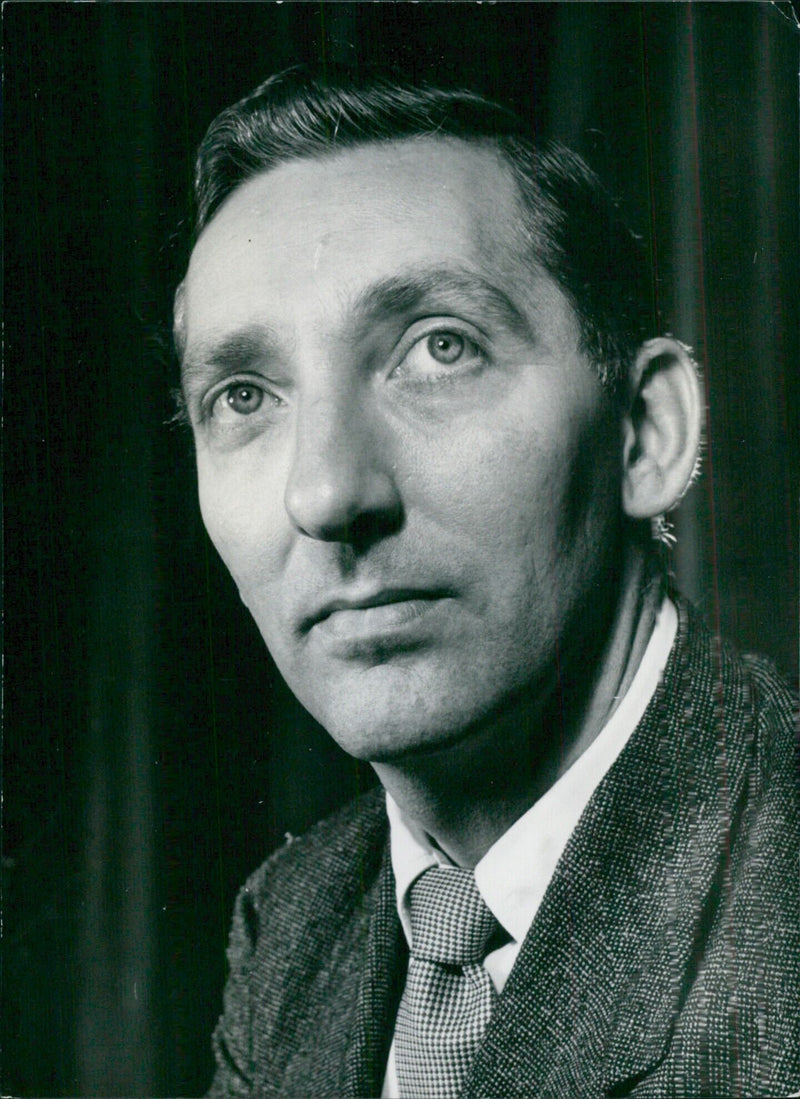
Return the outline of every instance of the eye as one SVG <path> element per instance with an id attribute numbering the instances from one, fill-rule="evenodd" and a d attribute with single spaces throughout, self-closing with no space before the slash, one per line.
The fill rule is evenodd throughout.
<path id="1" fill-rule="evenodd" d="M 482 368 L 487 363 L 486 355 L 478 344 L 464 333 L 453 329 L 440 328 L 420 336 L 409 349 L 398 368 L 402 375 L 419 378 L 430 378 L 443 377 L 453 373 L 465 373 Z M 442 367 L 455 369 L 443 370 Z"/>
<path id="2" fill-rule="evenodd" d="M 261 385 L 252 381 L 244 379 L 230 382 L 209 397 L 205 405 L 204 418 L 214 425 L 232 427 L 242 424 L 245 418 L 252 417 L 257 413 L 264 414 L 266 402 L 270 400 L 271 394 Z M 272 404 L 280 403 L 277 398 L 272 398 Z"/>

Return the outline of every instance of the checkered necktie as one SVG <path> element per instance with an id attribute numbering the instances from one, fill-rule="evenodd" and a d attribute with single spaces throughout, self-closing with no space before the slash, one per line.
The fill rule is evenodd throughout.
<path id="1" fill-rule="evenodd" d="M 499 926 L 478 892 L 472 871 L 459 868 L 432 868 L 424 872 L 411 887 L 408 898 L 412 940 L 407 979 L 396 1022 L 395 1055 L 401 1099 L 455 1099 L 460 1094 L 489 1019 L 496 992 L 489 976 L 481 964 L 490 938 Z"/>

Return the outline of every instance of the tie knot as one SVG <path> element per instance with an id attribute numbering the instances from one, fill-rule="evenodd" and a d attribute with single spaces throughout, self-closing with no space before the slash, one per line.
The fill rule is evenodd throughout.
<path id="1" fill-rule="evenodd" d="M 461 966 L 481 962 L 486 952 L 486 945 L 499 925 L 479 894 L 472 870 L 453 867 L 437 868 L 426 870 L 411 886 L 408 899 L 412 936 L 412 955 L 433 961 Z"/>

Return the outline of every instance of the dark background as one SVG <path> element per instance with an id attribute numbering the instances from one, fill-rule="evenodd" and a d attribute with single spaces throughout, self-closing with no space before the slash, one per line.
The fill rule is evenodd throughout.
<path id="1" fill-rule="evenodd" d="M 704 474 L 680 512 L 675 569 L 708 620 L 743 647 L 766 650 L 790 676 L 797 673 L 797 104 L 798 36 L 788 6 L 752 4 L 10 4 L 4 6 L 5 130 L 5 639 L 2 1092 L 32 1095 L 197 1095 L 210 1081 L 209 1035 L 220 1008 L 226 937 L 234 890 L 272 847 L 369 783 L 369 774 L 341 756 L 288 695 L 202 530 L 196 507 L 190 437 L 168 423 L 177 376 L 169 340 L 171 293 L 183 270 L 192 152 L 213 114 L 277 68 L 305 59 L 389 61 L 413 77 L 469 81 L 517 104 L 542 135 L 557 136 L 586 154 L 636 217 L 654 259 L 655 331 L 670 331 L 692 345 L 704 365 L 710 412 Z"/>

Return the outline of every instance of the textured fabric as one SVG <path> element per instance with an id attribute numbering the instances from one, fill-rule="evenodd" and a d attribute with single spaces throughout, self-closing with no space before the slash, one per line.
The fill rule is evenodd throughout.
<path id="1" fill-rule="evenodd" d="M 496 993 L 482 962 L 489 941 L 498 925 L 480 896 L 472 870 L 453 868 L 430 868 L 410 887 L 409 898 L 412 937 L 407 979 L 397 1018 L 395 1035 L 397 1072 L 403 1099 L 457 1099 L 486 1029 Z"/>
<path id="2" fill-rule="evenodd" d="M 660 688 L 626 747 L 592 797 L 561 859 L 492 1017 L 462 1093 L 463 1099 L 633 1096 L 637 1099 L 787 1095 L 800 1090 L 800 894 L 797 747 L 793 699 L 766 660 L 738 656 L 713 639 L 686 605 L 680 604 L 678 636 Z M 217 1071 L 211 1094 L 351 1099 L 379 1095 L 407 964 L 406 944 L 397 917 L 382 793 L 376 790 L 278 852 L 246 883 L 234 911 L 224 1012 L 214 1036 Z"/>

